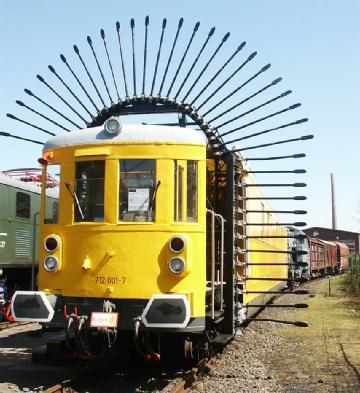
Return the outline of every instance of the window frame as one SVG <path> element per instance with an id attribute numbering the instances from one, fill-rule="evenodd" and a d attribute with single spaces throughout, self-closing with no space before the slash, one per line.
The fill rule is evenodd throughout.
<path id="1" fill-rule="evenodd" d="M 103 162 L 103 194 L 102 201 L 103 211 L 102 220 L 97 220 L 91 219 L 93 220 L 86 219 L 82 220 L 81 217 L 78 220 L 76 217 L 77 211 L 80 217 L 74 197 L 72 203 L 73 209 L 72 220 L 73 224 L 83 224 L 81 223 L 90 224 L 105 224 L 105 213 L 106 189 L 106 161 L 108 161 L 104 158 L 97 159 L 86 157 L 86 159 L 80 159 L 74 161 L 74 170 L 73 177 L 74 181 L 72 189 L 73 195 L 79 197 L 77 193 L 76 194 L 78 181 L 80 181 L 83 179 L 77 179 L 77 175 L 78 165 L 85 164 Z M 101 180 L 101 178 L 97 178 L 93 179 L 90 178 L 90 180 Z M 79 204 L 82 209 L 80 200 L 79 199 Z"/>
<path id="2" fill-rule="evenodd" d="M 30 194 L 26 193 L 22 191 L 16 191 L 15 206 L 15 217 L 17 218 L 29 220 L 31 219 L 31 198 Z M 27 207 L 28 215 L 27 217 L 18 215 L 19 205 L 18 195 L 19 197 L 20 195 L 25 196 L 27 200 L 26 202 L 28 205 Z"/>
<path id="3" fill-rule="evenodd" d="M 158 173 L 158 158 L 150 157 L 145 157 L 141 158 L 135 157 L 119 157 L 118 160 L 118 200 L 117 202 L 118 206 L 117 223 L 121 225 L 128 224 L 134 225 L 135 224 L 155 224 L 157 221 L 157 195 Z M 134 220 L 127 220 L 121 219 L 122 212 L 121 211 L 121 207 L 122 203 L 125 203 L 121 200 L 122 194 L 122 174 L 128 175 L 132 173 L 135 174 L 135 171 L 122 171 L 122 161 L 151 161 L 153 164 L 153 169 L 147 170 L 139 170 L 138 173 L 147 173 L 153 175 L 153 186 L 149 188 L 150 187 L 130 187 L 126 186 L 128 190 L 132 188 L 137 189 L 148 188 L 153 191 L 149 195 L 149 210 L 137 210 L 131 211 L 127 210 L 126 213 L 134 213 Z M 143 215 L 139 213 L 144 212 L 143 217 L 146 217 L 146 212 L 149 213 L 151 206 L 152 198 L 155 192 L 155 196 L 154 205 L 151 211 L 152 212 L 150 218 L 152 219 L 139 220 L 135 220 L 136 217 L 140 218 Z M 128 199 L 128 192 L 127 194 L 126 194 Z"/>

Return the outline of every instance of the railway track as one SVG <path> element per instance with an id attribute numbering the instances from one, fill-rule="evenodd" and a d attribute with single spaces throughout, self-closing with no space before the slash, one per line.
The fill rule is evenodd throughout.
<path id="1" fill-rule="evenodd" d="M 190 387 L 200 378 L 210 372 L 212 368 L 216 366 L 216 354 L 222 353 L 220 348 L 212 357 L 201 360 L 190 369 L 185 369 L 179 365 L 179 372 L 167 377 L 167 382 L 165 385 L 162 380 L 158 369 L 149 367 L 146 372 L 146 367 L 142 368 L 142 372 L 140 385 L 147 388 L 143 391 L 162 391 L 168 393 L 182 393 L 187 392 Z M 62 381 L 46 389 L 44 392 L 49 393 L 77 393 L 84 385 L 89 383 L 89 377 L 93 378 L 97 374 L 99 375 L 105 371 L 109 372 L 117 361 L 120 363 L 122 362 L 119 355 L 115 355 L 89 366 L 86 370 L 82 369 L 80 372 L 70 379 Z M 139 374 L 135 374 L 130 361 L 129 363 L 130 368 L 122 369 L 124 374 L 128 373 L 131 378 L 139 378 Z M 158 383 L 152 383 L 152 387 L 148 390 L 147 386 L 148 381 L 160 379 Z M 256 317 L 242 328 L 243 333 L 256 319 Z M 257 315 L 258 318 L 266 308 L 262 308 Z M 283 295 L 279 294 L 274 297 L 273 302 Z M 134 366 L 135 368 L 140 364 L 135 362 Z M 152 376 L 151 372 L 155 373 Z"/>
<path id="2" fill-rule="evenodd" d="M 7 321 L 5 322 L 0 322 L 0 331 L 11 328 L 19 326 L 28 325 L 32 323 L 33 322 L 11 322 Z"/>
<path id="3" fill-rule="evenodd" d="M 117 353 L 97 362 L 90 362 L 85 365 L 83 363 L 79 365 L 79 370 L 74 370 L 73 375 L 57 382 L 52 386 L 48 387 L 44 392 L 51 393 L 65 392 L 70 393 L 77 392 L 82 389 L 84 385 L 89 387 L 89 379 L 94 380 L 95 385 L 101 378 L 95 377 L 106 373 L 111 379 L 111 375 L 121 374 L 126 378 L 144 389 L 139 391 L 163 391 L 167 393 L 182 393 L 187 391 L 195 383 L 205 375 L 211 372 L 212 368 L 216 368 L 217 361 L 216 357 L 202 360 L 190 369 L 185 369 L 179 365 L 177 373 L 172 371 L 167 370 L 161 374 L 158 365 L 143 367 L 139 361 L 134 361 L 121 357 Z M 319 280 L 315 280 L 304 284 L 298 288 L 305 288 L 310 287 Z M 255 318 L 242 328 L 242 333 L 252 326 L 252 322 L 257 322 Z M 287 295 L 280 294 L 273 297 L 274 303 L 280 298 Z M 26 323 L 7 323 L 7 325 L 12 326 L 22 325 Z M 263 308 L 256 316 L 260 319 L 265 308 Z M 125 389 L 124 392 L 135 391 Z M 0 328 L 5 325 L 0 323 Z M 320 280 L 328 280 L 326 277 Z M 148 388 L 149 384 L 152 387 Z M 141 370 L 139 373 L 139 366 Z M 117 368 L 113 373 L 116 366 Z"/>

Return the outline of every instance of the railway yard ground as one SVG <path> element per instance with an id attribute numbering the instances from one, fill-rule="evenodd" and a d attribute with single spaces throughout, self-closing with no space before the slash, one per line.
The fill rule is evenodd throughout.
<path id="1" fill-rule="evenodd" d="M 275 322 L 251 322 L 223 351 L 208 362 L 208 371 L 196 377 L 195 381 L 189 389 L 190 392 L 312 392 L 360 392 L 360 299 L 352 297 L 346 289 L 346 275 L 331 277 L 331 292 L 329 296 L 329 282 L 327 278 L 307 283 L 302 287 L 309 290 L 309 295 L 284 295 L 277 298 L 273 304 L 286 305 L 297 303 L 307 303 L 310 307 L 306 309 L 278 308 L 268 308 L 260 314 L 259 318 L 289 321 L 306 321 L 309 325 L 308 329 Z M 42 391 L 62 381 L 71 379 L 88 368 L 86 364 L 72 361 L 70 365 L 58 366 L 31 364 L 31 349 L 44 343 L 51 336 L 59 333 L 47 332 L 41 335 L 37 334 L 40 328 L 38 324 L 28 324 L 0 330 L 0 392 L 22 392 Z M 118 362 L 113 362 L 99 372 L 94 371 L 73 386 L 75 392 L 174 392 L 181 378 L 183 371 L 176 363 L 163 366 L 159 364 L 148 366 L 140 360 L 129 358 L 124 359 L 120 358 Z"/>

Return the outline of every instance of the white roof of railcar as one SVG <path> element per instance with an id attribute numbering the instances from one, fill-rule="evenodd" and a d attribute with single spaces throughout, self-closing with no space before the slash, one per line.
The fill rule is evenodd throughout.
<path id="1" fill-rule="evenodd" d="M 39 183 L 25 182 L 12 177 L 11 176 L 0 173 L 0 184 L 8 185 L 14 187 L 24 190 L 41 194 L 41 184 Z"/>
<path id="2" fill-rule="evenodd" d="M 44 146 L 44 150 L 54 149 L 55 148 L 75 145 L 121 143 L 139 143 L 143 142 L 147 143 L 154 142 L 178 144 L 206 145 L 206 141 L 202 132 L 189 128 L 169 126 L 153 125 L 123 124 L 121 132 L 115 136 L 111 136 L 106 133 L 103 126 L 95 127 L 73 131 L 73 132 L 60 134 L 49 139 Z"/>
<path id="3" fill-rule="evenodd" d="M 40 183 L 30 182 L 26 182 L 22 181 L 0 172 L 0 184 L 8 185 L 8 186 L 20 189 L 24 191 L 32 192 L 37 194 L 41 194 L 41 185 Z M 52 196 L 50 197 L 58 198 L 58 190 L 56 189 L 49 189 L 49 187 L 46 191 L 47 196 Z"/>

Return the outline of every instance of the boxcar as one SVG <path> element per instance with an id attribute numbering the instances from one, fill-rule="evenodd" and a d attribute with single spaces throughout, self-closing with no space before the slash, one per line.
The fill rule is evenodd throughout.
<path id="1" fill-rule="evenodd" d="M 337 273 L 341 273 L 346 269 L 348 268 L 349 264 L 349 249 L 347 245 L 343 243 L 335 241 L 334 243 L 336 244 L 337 250 L 337 258 L 336 271 Z"/>
<path id="2" fill-rule="evenodd" d="M 312 277 L 316 277 L 324 275 L 326 270 L 325 259 L 325 246 L 323 241 L 315 238 L 308 238 L 310 254 L 311 270 L 311 275 Z"/>
<path id="3" fill-rule="evenodd" d="M 333 242 L 323 240 L 324 246 L 324 254 L 325 268 L 325 272 L 328 274 L 333 274 L 336 272 L 337 260 L 337 247 L 335 243 Z"/>

